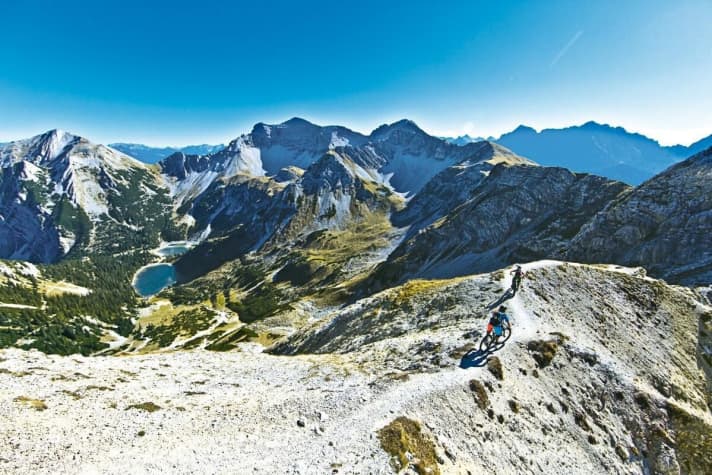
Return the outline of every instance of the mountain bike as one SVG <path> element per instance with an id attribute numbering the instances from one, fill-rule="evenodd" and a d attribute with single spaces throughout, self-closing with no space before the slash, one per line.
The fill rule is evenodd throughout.
<path id="1" fill-rule="evenodd" d="M 522 277 L 520 276 L 515 275 L 512 281 L 510 288 L 510 289 L 515 295 L 518 290 L 521 284 Z"/>
<path id="2" fill-rule="evenodd" d="M 501 335 L 498 337 L 494 334 L 494 330 L 486 334 L 483 338 L 480 343 L 480 352 L 488 352 L 493 345 L 504 344 L 511 336 L 511 327 L 509 323 L 504 323 L 501 325 L 502 331 Z"/>

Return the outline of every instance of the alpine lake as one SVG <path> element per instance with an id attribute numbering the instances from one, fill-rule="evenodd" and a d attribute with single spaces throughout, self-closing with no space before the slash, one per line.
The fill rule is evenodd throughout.
<path id="1" fill-rule="evenodd" d="M 150 297 L 158 293 L 162 290 L 176 283 L 176 274 L 174 266 L 169 263 L 161 262 L 147 265 L 139 269 L 134 276 L 132 284 L 135 290 L 140 296 L 145 298 Z M 161 256 L 162 258 L 178 256 L 188 251 L 194 244 L 186 241 L 167 242 L 152 252 L 157 255 Z"/>

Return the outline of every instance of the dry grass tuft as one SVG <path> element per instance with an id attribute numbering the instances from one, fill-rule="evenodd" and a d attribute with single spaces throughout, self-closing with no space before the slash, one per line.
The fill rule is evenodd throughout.
<path id="1" fill-rule="evenodd" d="M 473 379 L 469 382 L 469 386 L 470 390 L 474 393 L 474 397 L 477 404 L 482 410 L 486 409 L 489 405 L 489 400 L 487 392 L 484 385 L 478 380 Z"/>
<path id="2" fill-rule="evenodd" d="M 440 471 L 437 461 L 434 443 L 422 431 L 419 422 L 400 416 L 386 426 L 378 431 L 378 435 L 382 448 L 393 457 L 397 470 L 401 471 L 410 465 L 419 474 L 428 474 L 439 475 Z"/>
<path id="3" fill-rule="evenodd" d="M 152 413 L 162 409 L 161 407 L 152 402 L 144 402 L 144 403 L 129 405 L 125 410 L 135 409 L 144 411 Z"/>
<path id="4" fill-rule="evenodd" d="M 487 368 L 497 379 L 502 380 L 504 379 L 503 369 L 501 361 L 498 357 L 490 357 L 487 362 Z"/>
<path id="5" fill-rule="evenodd" d="M 560 342 L 560 340 L 532 340 L 527 343 L 527 348 L 537 363 L 540 369 L 549 365 L 557 353 Z"/>
<path id="6" fill-rule="evenodd" d="M 44 401 L 40 399 L 36 399 L 23 396 L 19 396 L 15 398 L 14 397 L 14 401 L 38 411 L 43 411 L 48 408 Z"/>
<path id="7" fill-rule="evenodd" d="M 681 407 L 669 402 L 667 408 L 675 433 L 675 437 L 677 458 L 683 473 L 708 473 L 712 464 L 712 426 L 700 418 L 691 414 Z"/>

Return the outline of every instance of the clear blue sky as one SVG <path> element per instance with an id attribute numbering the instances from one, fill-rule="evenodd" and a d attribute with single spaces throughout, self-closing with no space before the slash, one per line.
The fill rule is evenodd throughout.
<path id="1" fill-rule="evenodd" d="M 298 115 L 322 124 L 338 123 L 366 132 L 382 123 L 408 117 L 435 134 L 499 135 L 523 122 L 539 129 L 597 120 L 644 133 L 667 143 L 688 143 L 712 132 L 712 0 L 655 1 L 435 1 L 226 1 L 0 0 L 0 141 L 26 137 L 57 126 L 99 142 L 128 141 L 169 145 L 223 142 L 249 130 L 256 121 L 279 122 Z"/>

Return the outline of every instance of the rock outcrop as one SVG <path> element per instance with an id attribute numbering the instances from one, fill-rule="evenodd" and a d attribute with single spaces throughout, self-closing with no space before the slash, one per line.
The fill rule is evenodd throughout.
<path id="1" fill-rule="evenodd" d="M 290 244 L 315 232 L 330 230 L 343 230 L 373 212 L 386 216 L 399 201 L 390 188 L 375 181 L 369 172 L 352 160 L 355 150 L 347 147 L 330 150 L 307 168 L 302 175 L 287 183 L 277 182 L 268 177 L 254 178 L 249 175 L 243 175 L 227 180 L 221 179 L 212 184 L 192 202 L 188 212 L 195 217 L 194 231 L 210 226 L 210 238 L 178 260 L 176 266 L 181 281 L 189 281 L 252 251 L 272 250 L 284 254 L 290 253 Z M 356 160 L 362 157 L 356 153 Z"/>
<path id="2" fill-rule="evenodd" d="M 503 147 L 488 141 L 481 141 L 469 146 L 474 154 L 466 160 L 445 169 L 432 178 L 409 202 L 407 207 L 392 215 L 392 222 L 398 227 L 409 226 L 408 235 L 413 234 L 451 212 L 457 207 L 472 198 L 477 186 L 489 173 L 496 164 L 503 163 L 509 165 L 535 165 L 533 162 L 518 156 Z"/>
<path id="3" fill-rule="evenodd" d="M 579 472 L 654 473 L 703 473 L 711 462 L 708 434 L 712 426 L 711 376 L 697 365 L 700 349 L 699 321 L 712 319 L 712 308 L 699 303 L 692 292 L 647 278 L 637 269 L 581 265 L 556 262 L 539 262 L 524 266 L 528 277 L 516 296 L 504 302 L 513 321 L 513 335 L 500 352 L 483 354 L 475 349 L 487 322 L 486 308 L 502 294 L 510 281 L 500 273 L 439 281 L 413 281 L 369 297 L 317 321 L 274 346 L 273 352 L 281 354 L 337 354 L 350 357 L 366 368 L 379 368 L 400 382 L 424 373 L 443 374 L 455 363 L 489 387 L 484 404 L 469 394 L 462 379 L 462 391 L 443 390 L 412 412 L 435 429 L 438 440 L 467 461 L 471 471 L 522 471 L 563 473 L 567 468 Z M 500 381 L 483 366 L 496 355 L 499 362 Z M 418 379 L 419 391 L 431 385 Z M 437 413 L 438 422 L 430 418 L 431 411 Z M 505 450 L 496 449 L 506 439 Z"/>
<path id="4" fill-rule="evenodd" d="M 569 242 L 587 222 L 613 200 L 629 188 L 626 184 L 587 174 L 576 174 L 561 168 L 530 166 L 511 166 L 503 163 L 494 167 L 486 178 L 480 181 L 472 191 L 470 199 L 442 218 L 401 244 L 378 269 L 364 287 L 368 291 L 389 286 L 416 277 L 450 277 L 495 269 L 514 262 L 525 262 L 538 259 L 563 256 Z"/>
<path id="5" fill-rule="evenodd" d="M 712 147 L 672 167 L 622 195 L 584 227 L 572 241 L 569 249 L 565 254 L 568 259 L 589 262 L 613 262 L 625 265 L 643 265 L 654 275 L 670 281 L 690 285 L 712 282 L 712 174 Z"/>

